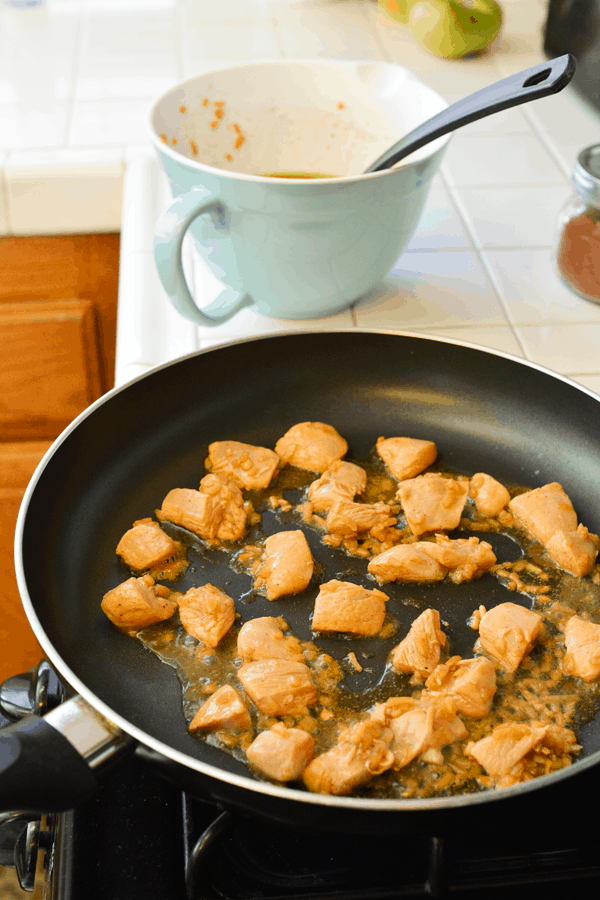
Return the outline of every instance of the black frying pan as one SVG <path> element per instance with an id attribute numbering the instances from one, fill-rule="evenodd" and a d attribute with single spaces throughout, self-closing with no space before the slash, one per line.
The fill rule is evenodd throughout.
<path id="1" fill-rule="evenodd" d="M 134 520 L 151 514 L 171 487 L 198 487 L 208 442 L 230 438 L 270 447 L 294 423 L 307 420 L 331 423 L 348 439 L 350 457 L 366 458 L 379 436 L 407 435 L 435 440 L 443 463 L 461 471 L 485 471 L 504 481 L 535 487 L 560 480 L 585 525 L 600 531 L 600 400 L 593 393 L 539 367 L 495 352 L 424 336 L 353 331 L 291 334 L 251 340 L 196 354 L 165 366 L 100 399 L 62 434 L 37 470 L 25 496 L 17 528 L 15 566 L 28 617 L 49 660 L 74 691 L 116 726 L 122 737 L 184 788 L 267 817 L 319 828 L 396 832 L 449 825 L 457 812 L 469 806 L 471 816 L 485 816 L 497 804 L 529 808 L 532 792 L 543 789 L 561 794 L 565 781 L 600 761 L 600 716 L 582 730 L 583 756 L 572 767 L 513 788 L 430 800 L 384 800 L 327 797 L 255 780 L 241 762 L 187 734 L 176 673 L 135 640 L 117 631 L 100 610 L 102 594 L 128 576 L 115 556 L 116 543 Z M 28 735 L 18 737 L 18 725 L 0 735 L 0 809 L 32 807 L 48 810 L 72 805 L 79 792 L 92 791 L 96 778 L 53 727 L 27 720 Z M 516 598 L 489 575 L 462 588 L 448 583 L 432 586 L 410 587 L 410 595 L 438 608 L 451 627 L 453 652 L 472 655 L 468 645 L 462 646 L 465 619 L 474 608 Z M 232 577 L 217 554 L 204 554 L 198 541 L 189 551 L 198 565 L 196 576 L 223 585 Z M 307 598 L 278 600 L 278 610 L 302 637 L 307 637 Z M 402 603 L 406 585 L 386 585 L 393 614 L 408 625 L 421 610 Z M 240 603 L 242 618 L 273 613 L 273 604 L 257 600 L 250 610 Z M 226 589 L 236 597 L 248 590 L 248 576 L 236 575 Z M 325 559 L 331 578 L 340 564 L 348 572 L 348 556 Z M 48 735 L 51 776 L 43 769 Z M 324 547 L 306 530 L 316 556 Z M 367 568 L 351 560 L 359 579 Z M 356 676 L 358 690 L 370 689 Z"/>

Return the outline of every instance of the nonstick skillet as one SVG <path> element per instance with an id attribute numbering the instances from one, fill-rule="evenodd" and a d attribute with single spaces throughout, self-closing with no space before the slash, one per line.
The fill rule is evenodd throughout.
<path id="1" fill-rule="evenodd" d="M 386 833 L 452 827 L 453 818 L 467 809 L 473 822 L 501 806 L 519 814 L 530 809 L 539 789 L 567 797 L 570 778 L 582 778 L 600 759 L 600 714 L 578 734 L 584 751 L 574 766 L 512 788 L 423 800 L 323 796 L 254 779 L 241 762 L 187 733 L 177 674 L 134 639 L 116 630 L 99 608 L 103 594 L 127 577 L 115 554 L 116 543 L 135 520 L 152 514 L 172 487 L 197 487 L 210 441 L 230 439 L 271 447 L 292 424 L 307 420 L 331 423 L 349 442 L 349 457 L 366 459 L 379 436 L 406 435 L 435 441 L 443 464 L 465 472 L 486 471 L 505 482 L 537 487 L 558 480 L 571 498 L 580 520 L 593 531 L 600 531 L 600 398 L 569 380 L 516 358 L 460 343 L 418 335 L 347 331 L 289 334 L 239 342 L 195 354 L 155 370 L 97 401 L 60 436 L 40 465 L 29 486 L 19 516 L 15 545 L 17 577 L 25 609 L 44 652 L 76 697 L 40 720 L 32 717 L 0 733 L 0 809 L 64 810 L 93 791 L 105 765 L 122 750 L 133 749 L 183 788 L 252 813 L 313 828 Z M 488 607 L 515 597 L 489 575 L 460 590 L 446 582 L 435 585 L 435 604 L 457 635 L 453 652 L 470 655 L 460 644 L 461 624 L 481 602 Z M 210 569 L 210 580 L 236 597 L 248 586 L 198 543 L 190 551 L 199 584 L 207 580 L 201 566 Z M 404 605 L 402 585 L 385 585 L 396 616 L 408 624 L 421 611 Z M 295 630 L 305 628 L 298 597 L 277 606 Z M 335 578 L 335 567 L 350 560 L 334 556 L 322 559 Z M 265 610 L 254 605 L 252 615 L 274 615 L 266 600 Z M 324 551 L 306 531 L 315 553 Z M 368 690 L 357 674 L 356 690 Z"/>

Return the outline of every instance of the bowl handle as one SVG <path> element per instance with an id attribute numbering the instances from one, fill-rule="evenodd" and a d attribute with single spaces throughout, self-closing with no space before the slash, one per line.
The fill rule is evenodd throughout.
<path id="1" fill-rule="evenodd" d="M 218 227 L 227 228 L 226 208 L 220 199 L 215 197 L 205 188 L 197 187 L 176 198 L 159 219 L 156 226 L 153 245 L 155 262 L 161 282 L 171 302 L 180 313 L 195 322 L 207 326 L 217 326 L 230 318 L 241 309 L 252 304 L 252 297 L 225 286 L 218 297 L 201 310 L 194 301 L 188 287 L 182 264 L 182 246 L 187 229 L 197 217 L 206 213 L 211 214 Z"/>

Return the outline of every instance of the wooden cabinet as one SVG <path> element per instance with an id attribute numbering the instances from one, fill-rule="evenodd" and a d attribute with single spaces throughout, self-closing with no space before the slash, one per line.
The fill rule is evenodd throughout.
<path id="1" fill-rule="evenodd" d="M 29 668 L 38 661 L 42 653 L 23 613 L 14 573 L 13 543 L 16 520 L 23 493 L 34 470 L 53 440 L 75 417 L 113 385 L 115 353 L 118 282 L 119 234 L 0 238 L 0 440 L 0 680 Z"/>

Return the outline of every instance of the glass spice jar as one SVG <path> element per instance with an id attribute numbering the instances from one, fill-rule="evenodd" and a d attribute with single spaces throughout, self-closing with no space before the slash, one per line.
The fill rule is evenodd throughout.
<path id="1" fill-rule="evenodd" d="M 584 299 L 595 302 L 600 302 L 600 143 L 585 148 L 579 154 L 572 175 L 574 194 L 562 209 L 559 215 L 555 253 L 555 259 L 559 277 L 570 289 Z"/>

